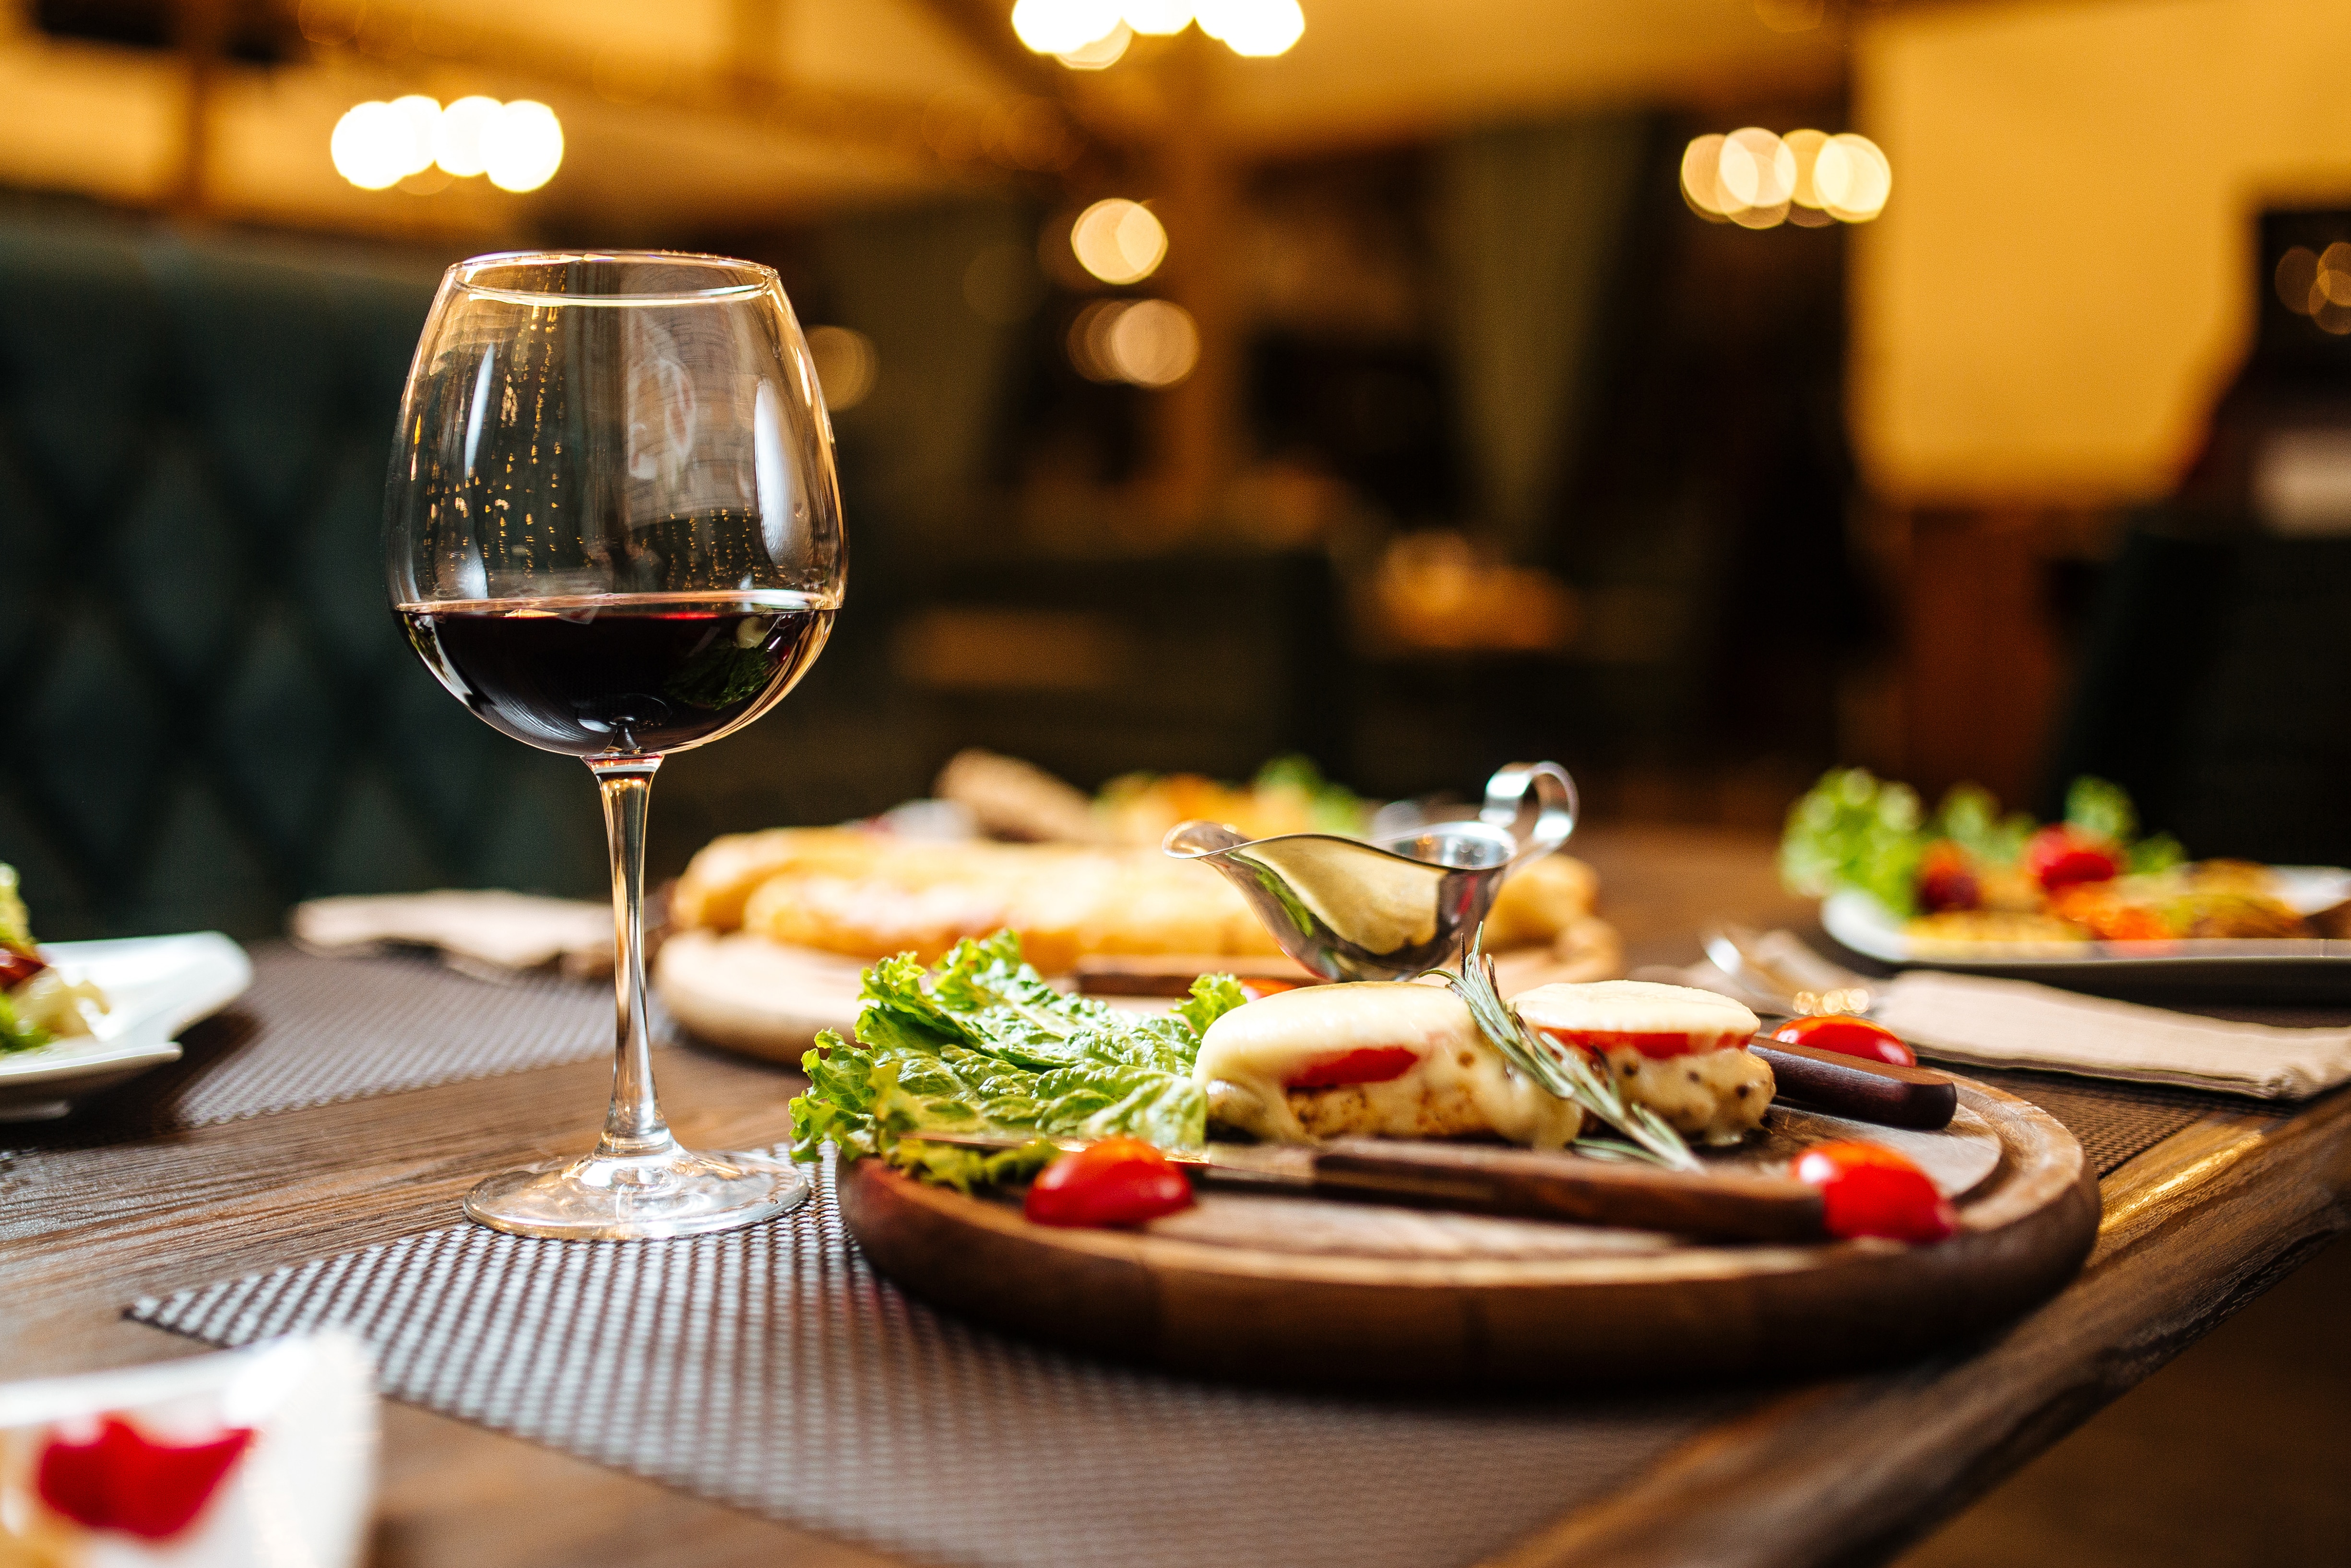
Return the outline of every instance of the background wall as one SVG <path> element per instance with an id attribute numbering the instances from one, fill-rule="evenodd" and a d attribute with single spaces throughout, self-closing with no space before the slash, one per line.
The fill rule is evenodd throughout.
<path id="1" fill-rule="evenodd" d="M 1865 479 L 1900 502 L 2105 501 L 2166 494 L 2189 457 L 2211 399 L 2242 351 L 2252 324 L 2250 222 L 2263 204 L 2330 202 L 2351 195 L 2351 136 L 2346 136 L 2345 65 L 2351 60 L 2351 7 L 2335 0 L 2133 0 L 2092 5 L 1968 5 L 1898 13 L 1860 32 L 1853 85 L 1857 125 L 1886 149 L 1896 175 L 1886 215 L 1854 236 L 1850 417 Z"/>

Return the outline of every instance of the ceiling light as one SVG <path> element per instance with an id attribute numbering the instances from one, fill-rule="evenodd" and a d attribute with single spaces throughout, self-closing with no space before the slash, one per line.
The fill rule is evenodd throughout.
<path id="1" fill-rule="evenodd" d="M 486 143 L 504 109 L 498 100 L 482 96 L 470 96 L 455 100 L 439 113 L 434 141 L 434 160 L 444 172 L 462 178 L 480 175 L 487 170 Z"/>
<path id="2" fill-rule="evenodd" d="M 1180 33 L 1194 21 L 1194 6 L 1190 0 L 1126 0 L 1122 12 L 1124 22 L 1134 33 L 1148 36 L 1170 36 Z"/>
<path id="3" fill-rule="evenodd" d="M 1018 0 L 1011 12 L 1011 25 L 1024 45 L 1035 53 L 1057 55 L 1073 53 L 1104 37 L 1122 25 L 1119 0 Z"/>
<path id="4" fill-rule="evenodd" d="M 1287 52 L 1303 34 L 1306 20 L 1297 0 L 1201 0 L 1195 17 L 1204 32 L 1222 41 L 1236 53 L 1249 57 L 1269 57 Z"/>
<path id="5" fill-rule="evenodd" d="M 1168 240 L 1162 224 L 1147 207 L 1130 200 L 1112 198 L 1092 204 L 1081 214 L 1071 228 L 1071 249 L 1086 271 L 1107 284 L 1126 285 L 1141 281 L 1156 270 L 1165 256 Z"/>
<path id="6" fill-rule="evenodd" d="M 1066 68 L 1081 70 L 1099 70 L 1108 68 L 1123 56 L 1135 35 L 1127 24 L 1121 21 L 1106 35 L 1074 50 L 1059 53 L 1055 57 Z"/>
<path id="7" fill-rule="evenodd" d="M 411 171 L 414 135 L 410 118 L 386 102 L 371 101 L 355 106 L 340 119 L 330 137 L 330 156 L 337 172 L 351 183 L 366 190 L 387 190 Z"/>
<path id="8" fill-rule="evenodd" d="M 482 140 L 486 172 L 490 182 L 503 190 L 522 193 L 546 185 L 559 169 L 564 153 L 564 140 L 559 120 L 547 105 L 530 100 L 509 101 Z"/>

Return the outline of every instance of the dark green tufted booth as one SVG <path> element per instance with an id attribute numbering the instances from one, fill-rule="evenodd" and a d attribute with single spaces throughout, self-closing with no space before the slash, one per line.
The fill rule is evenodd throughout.
<path id="1" fill-rule="evenodd" d="M 98 216 L 0 214 L 0 669 L 11 720 L 0 778 L 0 857 L 19 866 L 42 935 L 57 937 L 214 927 L 251 936 L 278 929 L 286 904 L 316 894 L 475 883 L 593 894 L 601 884 L 601 823 L 579 764 L 495 737 L 437 687 L 403 644 L 384 602 L 379 539 L 383 470 L 400 386 L 438 273 L 431 262 L 381 264 L 262 242 L 185 236 Z"/>

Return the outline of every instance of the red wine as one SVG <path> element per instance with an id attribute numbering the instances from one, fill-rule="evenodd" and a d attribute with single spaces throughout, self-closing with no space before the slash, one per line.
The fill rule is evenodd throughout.
<path id="1" fill-rule="evenodd" d="M 754 590 L 729 594 L 670 593 L 434 602 L 398 607 L 413 647 L 444 685 L 493 727 L 537 747 L 578 755 L 663 753 L 702 743 L 747 723 L 780 699 L 814 661 L 828 637 L 834 612 L 801 593 Z"/>

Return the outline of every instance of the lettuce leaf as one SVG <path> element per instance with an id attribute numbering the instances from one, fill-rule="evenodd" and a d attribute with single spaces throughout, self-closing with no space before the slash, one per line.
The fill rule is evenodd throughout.
<path id="1" fill-rule="evenodd" d="M 792 1102 L 795 1158 L 813 1161 L 828 1143 L 852 1155 L 880 1155 L 916 1175 L 964 1189 L 1028 1175 L 1054 1155 L 1050 1143 L 998 1152 L 956 1148 L 905 1137 L 924 1130 L 1094 1138 L 1125 1134 L 1169 1149 L 1196 1148 L 1206 1140 L 1206 1098 L 1190 1076 L 1201 1037 L 1215 1019 L 1248 999 L 1230 976 L 1204 976 L 1195 982 L 1190 998 L 1165 1017 L 1144 1017 L 1055 989 L 1023 961 L 1018 934 L 962 942 L 930 970 L 909 954 L 884 960 L 865 970 L 855 1044 L 828 1030 L 803 1060 L 810 1091 Z"/>

